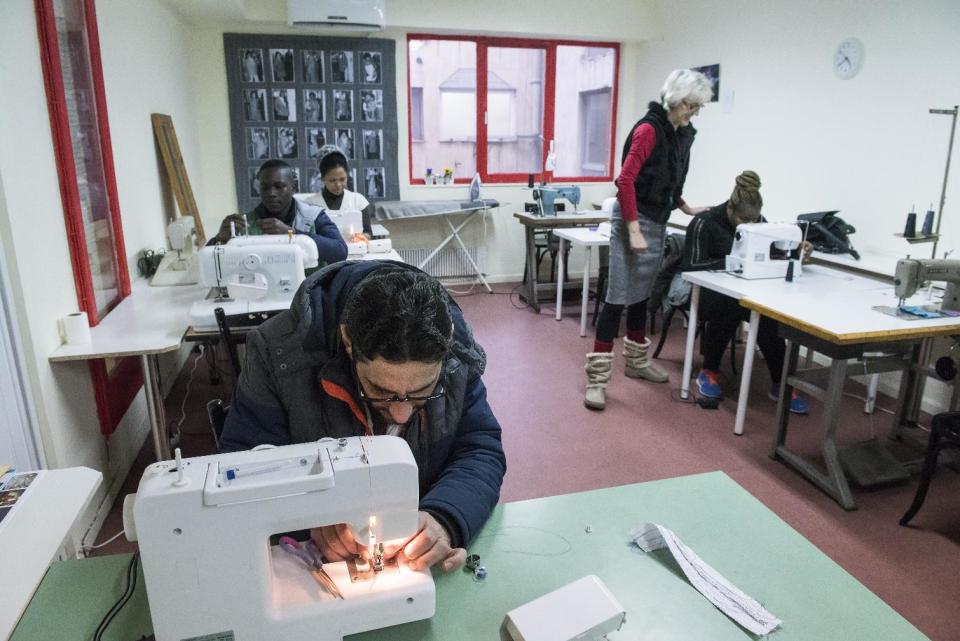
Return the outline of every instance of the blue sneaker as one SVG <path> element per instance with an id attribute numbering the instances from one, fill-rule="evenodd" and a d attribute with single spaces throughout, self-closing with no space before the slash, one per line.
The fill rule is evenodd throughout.
<path id="1" fill-rule="evenodd" d="M 801 397 L 797 389 L 793 389 L 789 406 L 789 411 L 794 414 L 805 415 L 809 413 L 809 404 L 807 400 Z M 779 384 L 775 384 L 771 389 L 769 393 L 769 398 L 774 401 L 779 400 Z"/>
<path id="2" fill-rule="evenodd" d="M 698 392 L 700 396 L 710 398 L 719 399 L 723 399 L 723 392 L 718 380 L 715 372 L 703 368 L 695 380 Z"/>

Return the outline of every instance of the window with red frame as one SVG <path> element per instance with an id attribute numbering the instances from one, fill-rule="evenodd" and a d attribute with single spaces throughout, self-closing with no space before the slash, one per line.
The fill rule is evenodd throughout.
<path id="1" fill-rule="evenodd" d="M 65 221 L 79 304 L 93 326 L 131 292 L 125 255 L 102 72 L 94 0 L 34 0 L 45 87 Z M 143 382 L 138 359 L 134 358 L 90 360 L 90 370 L 102 433 L 107 435 L 113 432 Z"/>
<path id="2" fill-rule="evenodd" d="M 499 38 L 410 34 L 408 38 L 409 148 L 411 185 L 440 180 L 446 171 L 452 173 L 456 183 L 466 183 L 478 172 L 485 183 L 525 182 L 530 174 L 553 181 L 599 182 L 612 180 L 619 52 L 619 44 Z M 551 141 L 556 159 L 556 169 L 541 177 Z"/>

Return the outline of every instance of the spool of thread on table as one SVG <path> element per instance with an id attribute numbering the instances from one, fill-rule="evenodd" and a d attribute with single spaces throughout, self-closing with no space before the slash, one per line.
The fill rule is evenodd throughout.
<path id="1" fill-rule="evenodd" d="M 923 221 L 921 233 L 926 236 L 933 235 L 934 213 L 931 202 L 930 208 L 926 211 L 924 221 Z"/>
<path id="2" fill-rule="evenodd" d="M 911 208 L 911 212 L 908 213 L 904 230 L 903 235 L 907 238 L 911 238 L 916 236 L 916 214 Z"/>

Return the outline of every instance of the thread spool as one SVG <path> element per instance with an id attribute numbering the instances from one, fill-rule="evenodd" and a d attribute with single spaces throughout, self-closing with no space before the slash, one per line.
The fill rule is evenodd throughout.
<path id="1" fill-rule="evenodd" d="M 905 238 L 912 238 L 916 236 L 916 213 L 912 210 L 907 216 L 906 222 L 903 234 Z"/>
<path id="2" fill-rule="evenodd" d="M 930 208 L 926 211 L 924 221 L 923 221 L 921 233 L 926 236 L 933 235 L 934 213 L 931 202 Z"/>
<path id="3" fill-rule="evenodd" d="M 88 318 L 86 313 L 80 312 L 76 312 L 65 315 L 60 321 L 64 343 L 68 345 L 88 345 L 91 341 L 91 336 Z"/>

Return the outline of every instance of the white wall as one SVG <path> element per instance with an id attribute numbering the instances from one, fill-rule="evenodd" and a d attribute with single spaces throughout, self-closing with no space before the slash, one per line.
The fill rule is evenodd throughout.
<path id="1" fill-rule="evenodd" d="M 852 240 L 857 249 L 876 249 L 898 255 L 930 256 L 931 245 L 910 246 L 892 234 L 903 231 L 906 213 L 914 203 L 921 212 L 940 197 L 951 119 L 928 114 L 928 108 L 948 108 L 960 103 L 960 45 L 960 3 L 950 0 L 904 3 L 871 0 L 792 2 L 785 0 L 741 0 L 720 3 L 701 0 L 659 4 L 664 39 L 644 44 L 639 53 L 636 104 L 652 97 L 654 89 L 673 68 L 720 63 L 721 91 L 734 90 L 733 112 L 724 114 L 719 104 L 708 105 L 694 122 L 698 130 L 684 196 L 693 205 L 714 205 L 726 199 L 740 170 L 753 169 L 762 177 L 765 216 L 773 220 L 805 212 L 839 209 L 842 217 L 858 229 Z M 955 153 L 938 253 L 960 247 L 960 167 Z M 866 54 L 862 71 L 851 80 L 840 80 L 831 72 L 832 52 L 842 39 L 853 36 L 862 40 Z M 943 410 L 947 405 L 946 387 L 933 381 L 928 386 L 927 409 Z M 892 394 L 892 379 L 880 389 Z"/>
<path id="2" fill-rule="evenodd" d="M 716 102 L 704 108 L 694 123 L 699 131 L 685 193 L 688 202 L 714 205 L 729 196 L 735 176 L 743 169 L 753 169 L 760 174 L 767 218 L 838 208 L 842 217 L 858 229 L 852 239 L 855 247 L 875 247 L 898 253 L 929 254 L 930 246 L 910 247 L 892 234 L 903 231 L 906 213 L 914 203 L 922 211 L 940 196 L 950 124 L 949 117 L 928 115 L 930 107 L 950 107 L 960 102 L 960 51 L 956 39 L 960 29 L 960 4 L 950 0 L 904 3 L 871 0 L 795 2 L 783 0 L 741 0 L 719 3 L 702 0 L 660 4 L 664 40 L 645 44 L 640 53 L 637 104 L 653 95 L 651 91 L 672 68 L 721 63 L 721 89 L 736 92 L 732 113 L 724 113 Z M 858 76 L 840 81 L 830 69 L 835 45 L 851 35 L 865 43 L 865 63 Z M 955 165 L 947 195 L 941 249 L 960 247 L 960 172 Z"/>
<path id="3" fill-rule="evenodd" d="M 139 449 L 147 429 L 145 399 L 140 392 L 107 445 L 100 434 L 87 363 L 50 364 L 46 358 L 61 344 L 55 320 L 78 307 L 52 145 L 33 2 L 25 0 L 6 1 L 0 27 L 0 130 L 0 174 L 4 187 L 0 209 L 0 242 L 9 265 L 14 299 L 46 462 L 50 467 L 87 466 L 106 472 L 106 486 L 124 477 L 128 465 Z M 188 47 L 180 18 L 165 5 L 153 0 L 131 3 L 120 0 L 99 0 L 97 7 L 103 66 L 124 235 L 131 272 L 135 278 L 135 256 L 139 249 L 164 246 L 164 222 L 170 211 L 161 189 L 161 176 L 150 123 L 150 112 L 170 113 L 174 118 L 187 164 L 197 166 L 193 132 L 197 119 L 191 110 L 192 97 L 187 79 Z M 168 371 L 180 369 L 174 361 Z"/>

